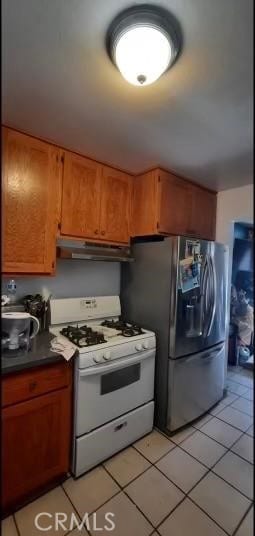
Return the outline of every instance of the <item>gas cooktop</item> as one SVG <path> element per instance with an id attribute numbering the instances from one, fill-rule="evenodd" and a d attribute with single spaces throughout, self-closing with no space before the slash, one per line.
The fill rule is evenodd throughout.
<path id="1" fill-rule="evenodd" d="M 68 340 L 80 348 L 106 343 L 108 339 L 114 336 L 132 337 L 146 333 L 136 324 L 132 323 L 128 323 L 122 320 L 104 320 L 99 326 L 91 327 L 87 325 L 79 326 L 68 325 L 61 330 L 59 333 L 68 338 Z"/>

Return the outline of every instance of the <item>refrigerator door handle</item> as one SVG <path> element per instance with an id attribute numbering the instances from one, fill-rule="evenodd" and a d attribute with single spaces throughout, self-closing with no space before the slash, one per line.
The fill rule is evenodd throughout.
<path id="1" fill-rule="evenodd" d="M 210 267 L 210 281 L 212 290 L 211 301 L 211 315 L 209 324 L 207 332 L 207 337 L 210 335 L 215 316 L 216 308 L 216 273 L 214 263 L 212 258 L 210 255 L 209 259 Z"/>
<path id="2" fill-rule="evenodd" d="M 207 320 L 210 307 L 209 304 L 209 287 L 210 277 L 208 255 L 206 255 L 205 260 L 201 283 L 201 329 L 203 337 L 205 337 L 205 334 L 207 330 L 208 322 Z"/>

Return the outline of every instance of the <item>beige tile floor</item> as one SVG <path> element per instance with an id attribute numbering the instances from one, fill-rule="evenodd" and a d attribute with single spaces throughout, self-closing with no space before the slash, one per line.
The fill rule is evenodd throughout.
<path id="1" fill-rule="evenodd" d="M 70 478 L 56 488 L 2 521 L 2 536 L 71 535 L 130 536 L 253 536 L 253 393 L 252 372 L 238 368 L 231 368 L 228 373 L 228 392 L 222 401 L 206 415 L 190 426 L 169 438 L 156 430 L 127 448 L 77 480 Z M 56 511 L 65 515 L 64 526 L 57 532 L 53 525 L 49 530 L 41 531 L 35 528 L 34 520 L 39 511 L 53 515 Z M 70 522 L 76 519 L 82 528 L 82 516 L 88 512 L 86 528 L 70 530 Z M 115 529 L 109 532 L 109 518 L 104 517 L 110 512 L 114 513 Z M 49 524 L 49 517 L 44 517 L 42 524 L 46 529 Z"/>

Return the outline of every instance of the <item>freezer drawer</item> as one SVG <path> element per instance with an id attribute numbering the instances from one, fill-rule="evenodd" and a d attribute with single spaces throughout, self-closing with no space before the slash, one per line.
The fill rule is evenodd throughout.
<path id="1" fill-rule="evenodd" d="M 169 361 L 169 378 L 167 430 L 173 431 L 190 422 L 197 418 L 207 411 L 223 397 L 224 377 L 225 345 L 221 344 L 191 356 Z"/>
<path id="2" fill-rule="evenodd" d="M 130 444 L 151 431 L 153 427 L 154 409 L 154 402 L 152 401 L 128 413 L 93 431 L 75 440 L 75 448 L 73 464 L 73 474 L 77 477 L 103 461 Z"/>

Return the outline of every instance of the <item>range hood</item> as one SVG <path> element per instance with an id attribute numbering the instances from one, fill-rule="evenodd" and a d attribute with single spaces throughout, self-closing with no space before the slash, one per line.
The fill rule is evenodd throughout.
<path id="1" fill-rule="evenodd" d="M 130 251 L 130 247 L 104 245 L 86 242 L 60 239 L 58 239 L 57 244 L 57 257 L 63 259 L 69 259 L 92 260 L 100 261 L 123 262 L 131 262 L 135 260 L 131 255 Z"/>

